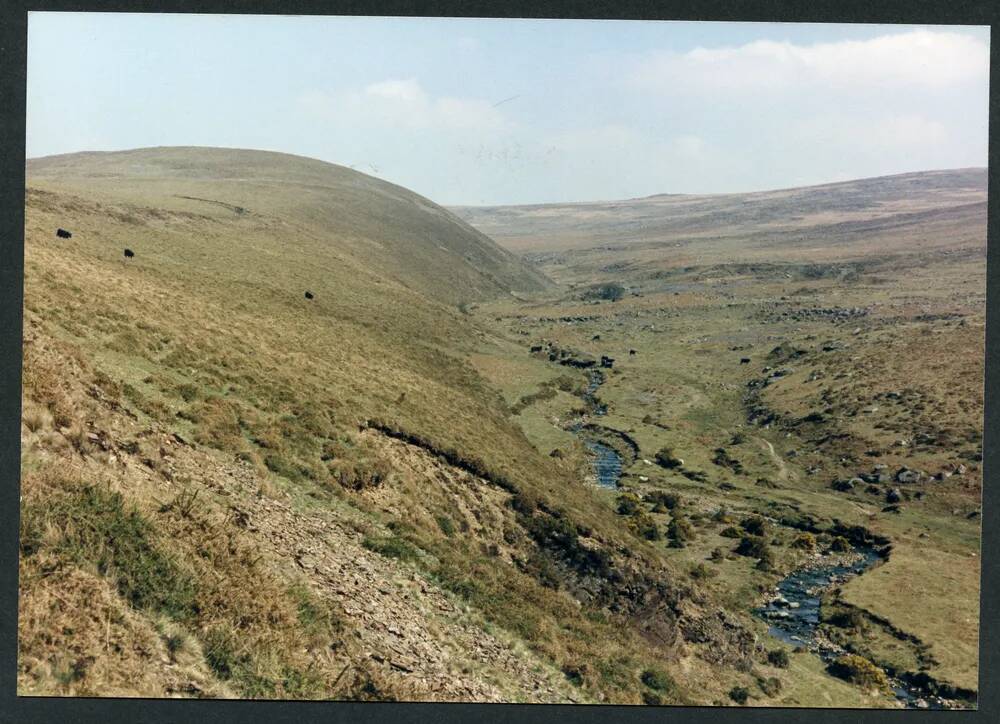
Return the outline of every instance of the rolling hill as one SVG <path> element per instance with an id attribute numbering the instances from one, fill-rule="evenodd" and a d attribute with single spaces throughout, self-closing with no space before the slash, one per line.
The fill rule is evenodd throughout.
<path id="1" fill-rule="evenodd" d="M 886 241 L 883 252 L 902 242 L 912 248 L 908 230 L 926 230 L 928 224 L 962 227 L 966 221 L 981 222 L 985 217 L 987 182 L 986 169 L 974 168 L 913 173 L 773 191 L 709 195 L 668 194 L 620 201 L 526 206 L 455 207 L 451 210 L 510 249 L 523 253 L 535 253 L 595 249 L 639 254 L 641 250 L 671 248 L 667 260 L 725 254 L 729 261 L 762 257 L 774 251 L 828 255 L 849 253 L 858 244 L 876 236 Z M 954 243 L 946 235 L 937 244 Z"/>
<path id="2" fill-rule="evenodd" d="M 353 170 L 320 161 L 278 153 L 209 148 L 160 148 L 104 153 L 82 153 L 28 160 L 26 170 L 30 188 L 82 195 L 108 204 L 144 206 L 155 200 L 156 208 L 213 226 L 228 225 L 246 236 L 246 243 L 287 262 L 281 266 L 297 267 L 300 281 L 315 284 L 327 273 L 337 277 L 337 266 L 348 275 L 378 276 L 380 282 L 401 285 L 446 303 L 470 302 L 509 293 L 545 291 L 551 284 L 536 271 L 497 246 L 490 239 L 429 200 L 400 187 Z M 145 225 L 153 238 L 127 240 L 141 248 L 155 239 L 158 223 L 150 218 Z"/>

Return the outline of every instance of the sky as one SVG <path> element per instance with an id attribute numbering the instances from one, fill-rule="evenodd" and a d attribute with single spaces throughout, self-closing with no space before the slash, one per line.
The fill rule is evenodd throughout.
<path id="1" fill-rule="evenodd" d="M 662 193 L 718 193 L 772 189 L 930 169 L 983 166 L 987 164 L 989 27 L 705 22 L 312 17 L 31 12 L 28 20 L 27 156 L 173 145 L 216 146 L 284 151 L 344 165 L 407 187 L 443 205 L 511 204 L 622 199 Z"/>

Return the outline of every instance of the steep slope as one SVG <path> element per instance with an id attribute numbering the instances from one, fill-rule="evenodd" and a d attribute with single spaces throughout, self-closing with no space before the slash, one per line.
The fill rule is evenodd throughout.
<path id="1" fill-rule="evenodd" d="M 272 252 L 302 269 L 301 280 L 311 280 L 307 268 L 343 267 L 394 282 L 446 303 L 468 302 L 517 291 L 534 293 L 550 286 L 545 278 L 444 209 L 413 192 L 344 167 L 286 154 L 228 149 L 171 147 L 107 153 L 82 153 L 28 160 L 28 187 L 84 195 L 88 198 L 116 204 L 148 205 L 153 199 L 158 209 L 200 217 L 218 224 L 235 224 L 250 237 L 268 236 L 278 245 Z M 136 252 L 145 252 L 152 239 L 129 239 Z"/>
<path id="2" fill-rule="evenodd" d="M 26 193 L 22 547 L 19 685 L 21 693 L 448 700 L 676 702 L 721 700 L 734 684 L 752 684 L 752 661 L 761 654 L 746 618 L 726 613 L 583 483 L 582 456 L 550 457 L 529 442 L 500 393 L 469 361 L 482 350 L 524 358 L 523 340 L 496 331 L 463 302 L 545 287 L 546 281 L 447 214 L 406 191 L 326 164 L 281 155 L 202 149 L 158 149 L 118 154 L 88 154 L 31 162 Z"/>

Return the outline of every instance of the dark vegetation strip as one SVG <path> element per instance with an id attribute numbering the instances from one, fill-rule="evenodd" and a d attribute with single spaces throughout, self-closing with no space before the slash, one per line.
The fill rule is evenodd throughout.
<path id="1" fill-rule="evenodd" d="M 467 456 L 451 448 L 442 448 L 429 439 L 418 434 L 409 432 L 383 420 L 371 419 L 363 423 L 362 429 L 374 429 L 390 437 L 418 447 L 441 459 L 450 465 L 456 467 L 476 476 L 512 494 L 519 492 L 519 488 L 507 475 L 490 470 L 481 460 Z"/>

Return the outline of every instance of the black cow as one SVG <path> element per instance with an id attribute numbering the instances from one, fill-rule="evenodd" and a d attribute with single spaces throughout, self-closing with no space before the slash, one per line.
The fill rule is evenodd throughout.
<path id="1" fill-rule="evenodd" d="M 740 364 L 743 365 L 748 364 L 751 362 L 750 358 L 744 357 L 740 359 Z"/>
<path id="2" fill-rule="evenodd" d="M 60 228 L 58 228 L 56 232 L 56 237 L 63 238 L 67 239 L 72 237 L 72 233 L 67 230 Z"/>
<path id="3" fill-rule="evenodd" d="M 631 356 L 635 356 L 637 353 L 638 352 L 634 349 L 630 349 L 629 351 L 629 355 Z"/>
<path id="4" fill-rule="evenodd" d="M 314 296 L 310 291 L 306 291 L 304 296 L 307 300 L 311 300 L 315 297 Z"/>
<path id="5" fill-rule="evenodd" d="M 124 250 L 124 254 L 125 258 L 132 258 L 135 256 L 134 252 L 130 249 L 129 248 L 125 248 Z"/>

